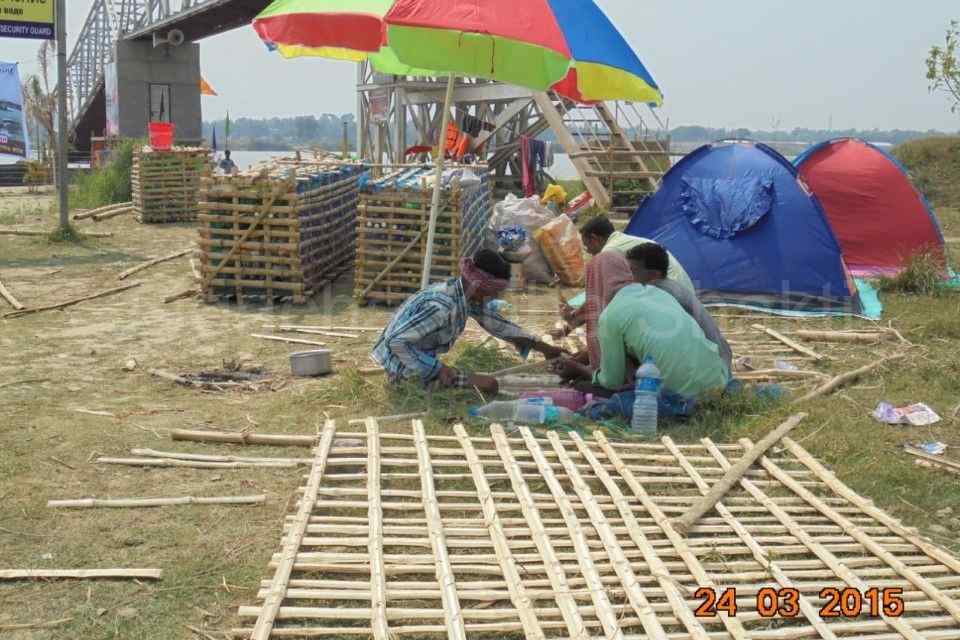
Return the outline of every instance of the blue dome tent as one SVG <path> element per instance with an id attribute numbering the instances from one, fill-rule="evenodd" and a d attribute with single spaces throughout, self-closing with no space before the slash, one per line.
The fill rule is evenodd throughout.
<path id="1" fill-rule="evenodd" d="M 795 167 L 775 150 L 763 144 L 739 141 L 728 141 L 702 146 L 679 161 L 664 177 L 659 190 L 639 206 L 626 231 L 630 234 L 653 239 L 663 245 L 683 264 L 697 288 L 704 303 L 754 306 L 774 310 L 835 313 L 860 313 L 860 304 L 856 289 L 843 260 L 841 249 L 819 203 L 799 178 Z"/>

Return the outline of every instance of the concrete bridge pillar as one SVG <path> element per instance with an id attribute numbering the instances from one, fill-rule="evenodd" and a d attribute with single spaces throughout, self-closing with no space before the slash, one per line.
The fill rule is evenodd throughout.
<path id="1" fill-rule="evenodd" d="M 111 86 L 106 86 L 107 95 L 106 104 L 108 127 L 112 124 L 119 131 L 109 131 L 124 137 L 146 137 L 148 122 L 156 120 L 175 124 L 175 136 L 178 144 L 200 144 L 202 137 L 201 83 L 199 44 L 187 43 L 177 46 L 162 44 L 155 48 L 150 40 L 120 40 L 115 48 L 116 80 L 114 99 L 110 96 Z M 115 98 L 116 106 L 111 106 Z"/>

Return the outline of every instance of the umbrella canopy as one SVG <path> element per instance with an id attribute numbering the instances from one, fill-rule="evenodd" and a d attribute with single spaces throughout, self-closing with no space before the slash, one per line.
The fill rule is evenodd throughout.
<path id="1" fill-rule="evenodd" d="M 369 60 L 378 72 L 399 75 L 434 76 L 452 74 L 497 80 L 541 91 L 552 90 L 580 102 L 623 100 L 660 104 L 663 98 L 659 87 L 625 39 L 593 0 L 438 0 L 275 0 L 252 23 L 261 39 L 286 57 L 319 56 L 358 62 Z"/>
<path id="2" fill-rule="evenodd" d="M 387 26 L 387 41 L 402 61 L 415 66 L 427 64 L 438 70 L 459 75 L 488 78 L 543 91 L 551 89 L 579 101 L 625 100 L 661 104 L 663 93 L 622 35 L 593 0 L 429 0 L 395 0 L 385 19 Z"/>
<path id="3" fill-rule="evenodd" d="M 253 20 L 253 27 L 263 41 L 286 58 L 307 56 L 331 58 L 355 62 L 370 61 L 376 70 L 384 74 L 423 76 L 445 75 L 428 67 L 419 69 L 400 62 L 392 49 L 385 44 L 386 26 L 383 21 L 385 14 L 394 5 L 394 0 L 275 0 Z"/>

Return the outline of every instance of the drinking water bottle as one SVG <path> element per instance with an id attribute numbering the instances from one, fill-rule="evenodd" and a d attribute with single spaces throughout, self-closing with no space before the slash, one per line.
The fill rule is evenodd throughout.
<path id="1" fill-rule="evenodd" d="M 513 401 L 495 401 L 481 407 L 474 407 L 469 410 L 469 416 L 477 418 L 482 418 L 491 422 L 513 422 L 521 424 L 537 425 L 544 424 L 547 405 L 543 403 L 538 403 L 519 400 Z"/>
<path id="2" fill-rule="evenodd" d="M 662 383 L 661 374 L 653 359 L 648 357 L 636 371 L 635 396 L 631 426 L 632 432 L 645 438 L 653 439 L 657 436 L 658 414 L 658 399 Z"/>

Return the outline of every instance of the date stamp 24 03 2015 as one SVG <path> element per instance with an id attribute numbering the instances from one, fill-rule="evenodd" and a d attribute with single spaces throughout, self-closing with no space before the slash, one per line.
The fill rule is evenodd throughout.
<path id="1" fill-rule="evenodd" d="M 819 598 L 825 601 L 818 614 L 823 618 L 857 618 L 863 616 L 874 618 L 903 616 L 905 609 L 901 588 L 870 588 L 864 591 L 853 588 L 843 588 L 827 587 L 819 591 Z M 801 594 L 798 589 L 766 587 L 756 592 L 755 610 L 762 618 L 795 618 L 801 614 L 800 600 Z M 696 591 L 694 597 L 702 602 L 695 612 L 696 617 L 711 618 L 721 613 L 731 616 L 737 616 L 741 606 L 737 599 L 736 588 L 727 588 L 721 591 L 713 588 L 703 587 Z"/>

